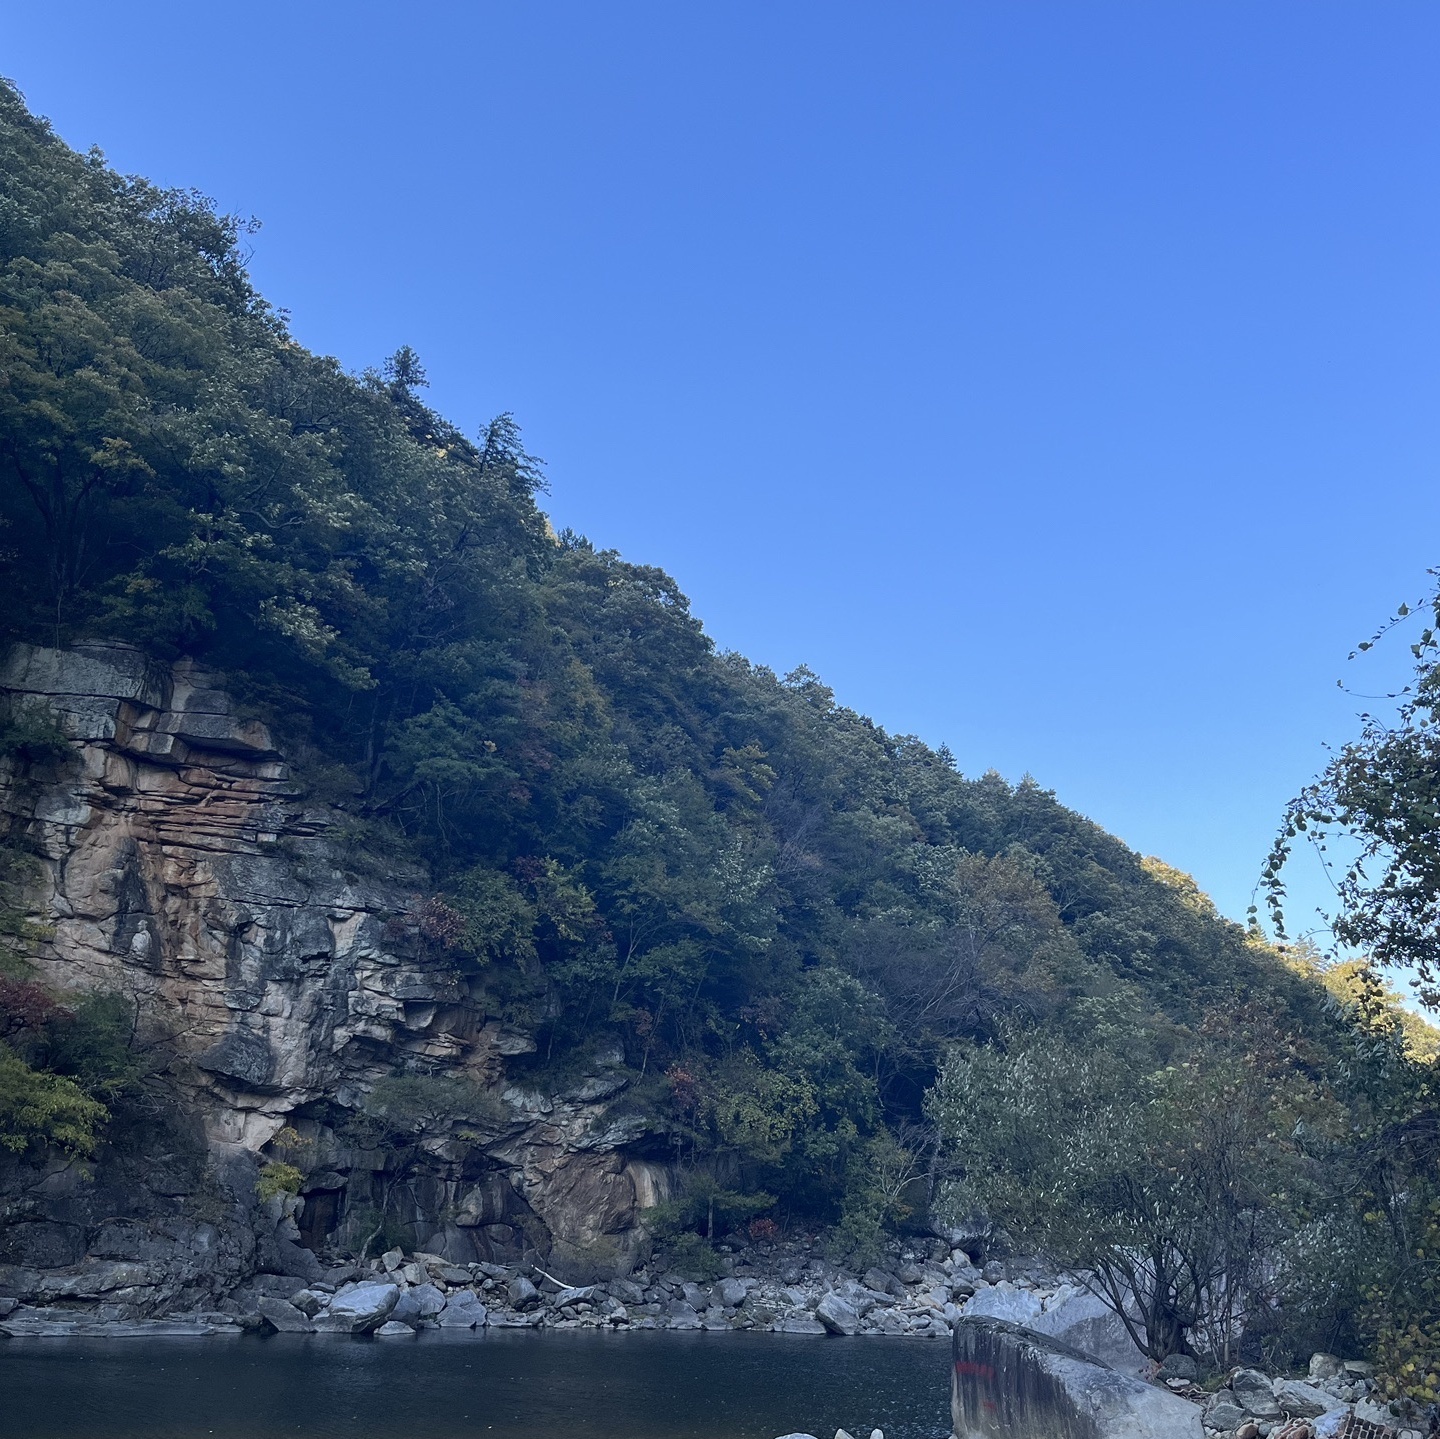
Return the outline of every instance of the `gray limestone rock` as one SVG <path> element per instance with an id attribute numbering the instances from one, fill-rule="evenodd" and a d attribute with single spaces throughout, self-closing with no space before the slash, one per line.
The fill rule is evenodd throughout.
<path id="1" fill-rule="evenodd" d="M 732 1277 L 720 1280 L 711 1291 L 711 1300 L 726 1308 L 737 1308 L 745 1304 L 749 1291 L 744 1281 Z"/>
<path id="2" fill-rule="evenodd" d="M 815 1315 L 826 1330 L 834 1334 L 848 1336 L 856 1334 L 860 1327 L 860 1318 L 854 1307 L 836 1293 L 830 1292 L 816 1306 Z"/>
<path id="3" fill-rule="evenodd" d="M 1033 1290 L 1017 1288 L 1005 1279 L 990 1287 L 979 1291 L 965 1306 L 964 1314 L 970 1318 L 992 1318 L 1027 1327 L 1033 1326 L 1043 1312 L 1043 1301 Z"/>
<path id="4" fill-rule="evenodd" d="M 1273 1386 L 1274 1397 L 1283 1413 L 1291 1417 L 1306 1418 L 1317 1418 L 1334 1406 L 1332 1398 L 1316 1387 L 1298 1380 L 1276 1380 Z"/>
<path id="5" fill-rule="evenodd" d="M 1176 1379 L 1192 1381 L 1198 1377 L 1199 1369 L 1197 1361 L 1192 1356 L 1181 1354 L 1173 1354 L 1166 1357 L 1159 1367 L 1155 1377 L 1161 1381 Z M 1083 1349 L 1084 1345 L 1076 1345 Z"/>
<path id="6" fill-rule="evenodd" d="M 668 1327 L 672 1329 L 698 1329 L 700 1325 L 699 1317 L 695 1309 L 683 1299 L 671 1300 L 667 1307 Z"/>
<path id="7" fill-rule="evenodd" d="M 507 1286 L 507 1296 L 510 1307 L 520 1310 L 532 1307 L 540 1302 L 540 1294 L 535 1285 L 523 1275 L 517 1275 L 510 1279 Z"/>
<path id="8" fill-rule="evenodd" d="M 391 1282 L 374 1281 L 348 1286 L 337 1292 L 326 1309 L 315 1316 L 313 1323 L 320 1332 L 364 1333 L 379 1327 L 389 1316 L 399 1299 L 400 1287 Z"/>
<path id="9" fill-rule="evenodd" d="M 1225 1387 L 1213 1394 L 1205 1404 L 1203 1410 L 1204 1424 L 1209 1428 L 1227 1432 L 1233 1430 L 1245 1421 L 1246 1414 L 1236 1401 L 1232 1391 Z"/>
<path id="10" fill-rule="evenodd" d="M 413 1337 L 415 1330 L 406 1324 L 392 1319 L 387 1321 L 374 1331 L 377 1337 L 381 1338 L 400 1337 Z"/>
<path id="11" fill-rule="evenodd" d="M 259 1312 L 274 1330 L 281 1333 L 313 1333 L 315 1329 L 311 1316 L 293 1303 L 274 1298 L 262 1296 L 258 1301 Z"/>
<path id="12" fill-rule="evenodd" d="M 1280 1408 L 1274 1393 L 1271 1380 L 1263 1372 L 1253 1369 L 1240 1369 L 1233 1375 L 1230 1386 L 1237 1404 L 1248 1414 L 1258 1419 L 1272 1419 L 1280 1416 Z"/>
<path id="13" fill-rule="evenodd" d="M 955 1439 L 1007 1439 L 1016 1434 L 1090 1434 L 1112 1439 L 1204 1439 L 1199 1408 L 1165 1390 L 1097 1364 L 1069 1346 L 1000 1320 L 962 1318 L 954 1327 L 952 1417 Z"/>
<path id="14" fill-rule="evenodd" d="M 438 1314 L 439 1325 L 443 1328 L 468 1328 L 483 1327 L 487 1324 L 488 1311 L 471 1290 L 459 1290 L 451 1294 Z"/>

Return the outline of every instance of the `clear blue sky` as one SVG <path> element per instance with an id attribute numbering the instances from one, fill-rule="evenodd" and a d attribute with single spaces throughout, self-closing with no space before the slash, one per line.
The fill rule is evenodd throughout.
<path id="1" fill-rule="evenodd" d="M 549 467 L 554 522 L 676 574 L 717 642 L 782 670 L 808 662 L 850 703 L 887 726 L 950 745 L 964 771 L 1033 776 L 1134 845 L 1193 872 L 1229 914 L 1241 916 L 1285 800 L 1355 726 L 1337 677 L 1380 689 L 1404 656 L 1346 666 L 1346 653 L 1401 600 L 1423 593 L 1440 507 L 1440 7 L 1421 1 L 843 3 L 196 4 L 47 2 L 3 7 L 0 66 L 74 146 L 101 145 L 114 163 L 262 218 L 252 269 L 304 343 L 359 369 L 410 342 L 429 368 L 434 403 L 468 429 L 508 408 Z"/>

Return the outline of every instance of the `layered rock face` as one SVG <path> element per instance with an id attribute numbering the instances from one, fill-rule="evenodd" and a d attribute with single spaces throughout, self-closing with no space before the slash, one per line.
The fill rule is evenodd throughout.
<path id="1" fill-rule="evenodd" d="M 7 704 L 49 711 L 73 744 L 75 762 L 54 778 L 0 773 L 0 799 L 9 831 L 40 859 L 27 904 L 46 934 L 34 955 L 37 977 L 56 993 L 95 990 L 125 994 L 164 1059 L 164 1086 L 173 1097 L 168 1160 L 112 1142 L 93 1165 L 58 1164 L 41 1177 L 15 1161 L 0 1182 L 9 1200 L 0 1221 L 0 1259 L 36 1272 L 99 1258 L 104 1220 L 139 1224 L 149 1246 L 181 1246 L 192 1271 L 220 1262 L 194 1248 L 221 1245 L 231 1278 L 254 1266 L 307 1276 L 306 1248 L 356 1244 L 377 1226 L 460 1263 L 552 1256 L 577 1270 L 625 1267 L 644 1239 L 640 1210 L 665 1195 L 665 1169 L 644 1159 L 645 1121 L 622 1112 L 627 1078 L 619 1055 L 598 1062 L 563 1093 L 532 1092 L 506 1078 L 507 1060 L 534 1050 L 534 1040 L 486 1013 L 483 986 L 424 938 L 415 913 L 422 876 L 362 870 L 338 838 L 349 817 L 337 807 L 305 804 L 266 726 L 242 717 L 217 681 L 187 662 L 160 668 L 127 646 L 94 644 L 63 651 L 17 646 L 2 661 L 0 683 Z M 377 1082 L 399 1072 L 466 1079 L 488 1098 L 483 1117 L 418 1135 L 397 1168 L 394 1144 L 367 1149 L 364 1127 L 350 1123 Z M 280 1132 L 306 1176 L 301 1203 L 253 1204 L 254 1176 Z M 144 1262 L 137 1249 L 106 1230 L 109 1261 Z"/>

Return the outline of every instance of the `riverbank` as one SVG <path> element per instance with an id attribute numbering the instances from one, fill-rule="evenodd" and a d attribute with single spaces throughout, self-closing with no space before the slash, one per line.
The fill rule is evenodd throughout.
<path id="1" fill-rule="evenodd" d="M 718 1274 L 707 1281 L 659 1256 L 627 1276 L 580 1284 L 537 1265 L 456 1264 L 436 1254 L 395 1250 L 364 1263 L 343 1261 L 316 1267 L 310 1279 L 264 1273 L 250 1278 L 211 1308 L 158 1315 L 136 1312 L 125 1264 L 91 1264 L 29 1276 L 9 1270 L 12 1295 L 0 1300 L 0 1332 L 22 1338 L 49 1332 L 105 1336 L 190 1335 L 252 1329 L 292 1332 L 367 1332 L 481 1327 L 504 1328 L 757 1331 L 781 1333 L 949 1338 L 951 1324 L 979 1294 L 988 1311 L 1021 1319 L 1074 1289 L 1026 1262 L 993 1262 L 979 1269 L 964 1250 L 936 1243 L 898 1252 L 891 1264 L 857 1273 L 826 1258 L 820 1241 L 804 1237 L 786 1242 L 745 1246 L 717 1255 Z"/>

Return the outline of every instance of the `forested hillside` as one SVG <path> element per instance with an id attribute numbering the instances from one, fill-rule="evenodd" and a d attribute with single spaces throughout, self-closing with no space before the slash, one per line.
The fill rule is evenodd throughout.
<path id="1" fill-rule="evenodd" d="M 214 668 L 299 759 L 299 784 L 348 810 L 350 862 L 358 869 L 418 863 L 430 881 L 413 910 L 434 949 L 485 983 L 498 1009 L 537 1034 L 536 1083 L 599 1046 L 621 1045 L 637 1099 L 665 1120 L 675 1160 L 695 1176 L 697 1229 L 750 1218 L 839 1225 L 836 1242 L 862 1249 L 889 1227 L 922 1222 L 954 1163 L 955 1098 L 926 1101 L 952 1047 L 995 1054 L 1044 1034 L 1050 1053 L 1107 1054 L 1107 1082 L 1193 1063 L 1234 1078 L 1279 1064 L 1293 1113 L 1336 1145 L 1354 1128 L 1332 1061 L 1353 1035 L 1353 1015 L 1298 965 L 1219 915 L 1184 876 L 1136 854 L 1033 783 L 962 775 L 952 757 L 847 710 L 809 670 L 782 677 L 714 647 L 673 579 L 551 526 L 537 503 L 544 476 L 508 415 L 470 438 L 425 406 L 423 369 L 409 350 L 358 376 L 300 347 L 245 274 L 242 226 L 194 194 L 160 190 L 67 149 L 8 87 L 0 95 L 0 448 L 5 640 L 53 646 L 113 636 L 164 662 L 189 655 Z"/>

